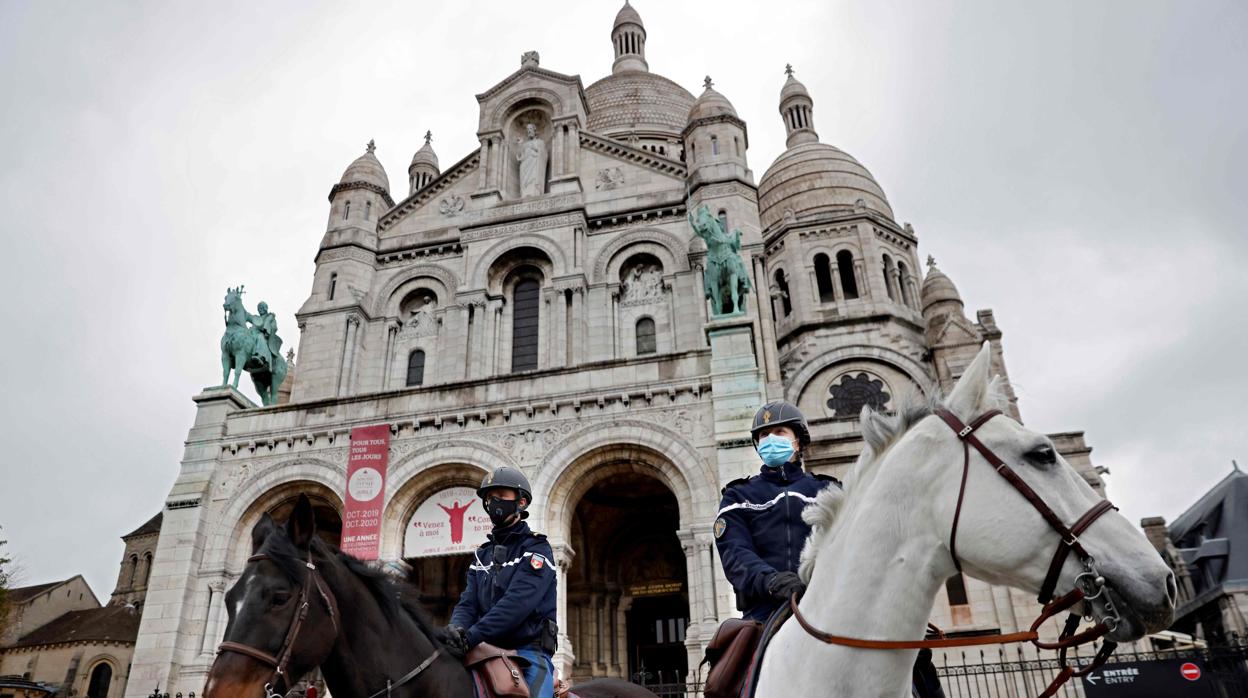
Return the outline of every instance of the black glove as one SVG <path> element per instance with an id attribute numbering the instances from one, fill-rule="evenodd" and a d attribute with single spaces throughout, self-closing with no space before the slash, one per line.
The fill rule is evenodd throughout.
<path id="1" fill-rule="evenodd" d="M 795 593 L 800 597 L 804 593 L 806 586 L 800 579 L 797 573 L 789 571 L 781 571 L 773 574 L 767 581 L 767 593 L 777 600 L 786 601 Z"/>
<path id="2" fill-rule="evenodd" d="M 469 648 L 467 636 L 467 631 L 462 627 L 454 625 L 448 625 L 443 629 L 441 640 L 449 654 L 460 660 L 464 658 L 468 652 Z"/>

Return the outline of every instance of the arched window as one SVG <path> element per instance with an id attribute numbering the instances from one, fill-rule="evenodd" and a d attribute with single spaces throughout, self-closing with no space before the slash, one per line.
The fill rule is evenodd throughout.
<path id="1" fill-rule="evenodd" d="M 424 351 L 419 349 L 411 352 L 408 358 L 406 380 L 406 386 L 418 386 L 422 384 L 426 357 Z"/>
<path id="2" fill-rule="evenodd" d="M 792 313 L 792 308 L 789 289 L 783 270 L 777 270 L 774 277 L 780 296 L 783 316 L 787 317 Z"/>
<path id="3" fill-rule="evenodd" d="M 855 275 L 853 254 L 846 250 L 842 250 L 836 254 L 839 275 L 843 292 L 846 299 L 855 299 L 859 297 L 859 292 L 857 286 Z"/>
<path id="4" fill-rule="evenodd" d="M 719 149 L 718 140 L 717 136 L 713 135 L 711 137 L 711 141 L 712 155 L 716 157 L 719 153 Z"/>
<path id="5" fill-rule="evenodd" d="M 898 272 L 898 284 L 900 288 L 900 295 L 904 304 L 911 307 L 914 305 L 908 284 L 908 271 L 904 262 L 897 262 Z"/>
<path id="6" fill-rule="evenodd" d="M 128 577 L 129 581 L 128 585 L 130 588 L 134 588 L 137 581 L 137 576 L 139 559 L 137 554 L 132 554 L 129 559 L 129 573 Z"/>
<path id="7" fill-rule="evenodd" d="M 656 334 L 655 323 L 653 319 L 648 317 L 643 317 L 636 322 L 636 354 L 641 355 L 654 353 L 657 351 L 656 342 Z"/>
<path id="8" fill-rule="evenodd" d="M 889 255 L 885 254 L 883 257 L 883 272 L 887 294 L 890 300 L 896 300 L 896 296 L 894 286 L 893 261 Z"/>
<path id="9" fill-rule="evenodd" d="M 333 300 L 335 296 L 338 275 L 335 271 L 335 273 L 331 273 L 330 277 L 328 295 L 328 300 Z"/>
<path id="10" fill-rule="evenodd" d="M 152 570 L 153 554 L 150 552 L 146 552 L 143 557 L 144 568 L 143 579 L 142 583 L 144 587 L 148 586 Z"/>
<path id="11" fill-rule="evenodd" d="M 366 221 L 371 218 L 371 201 L 367 201 L 366 203 L 365 216 Z"/>
<path id="12" fill-rule="evenodd" d="M 821 253 L 815 256 L 815 272 L 820 301 L 826 303 L 835 301 L 834 287 L 831 272 L 831 266 L 829 258 L 826 254 Z"/>
<path id="13" fill-rule="evenodd" d="M 512 372 L 536 369 L 538 364 L 539 327 L 539 282 L 533 279 L 523 279 L 516 284 L 513 291 L 512 316 Z"/>
<path id="14" fill-rule="evenodd" d="M 349 200 L 345 202 L 343 216 L 343 220 L 347 220 L 349 216 L 350 212 L 350 202 Z"/>
<path id="15" fill-rule="evenodd" d="M 112 667 L 106 662 L 101 662 L 91 672 L 87 693 L 87 698 L 107 698 L 112 676 Z"/>

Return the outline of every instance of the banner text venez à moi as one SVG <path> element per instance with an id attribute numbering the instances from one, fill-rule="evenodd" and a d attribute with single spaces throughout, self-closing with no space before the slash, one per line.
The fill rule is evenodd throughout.
<path id="1" fill-rule="evenodd" d="M 390 433 L 389 424 L 352 428 L 347 470 L 347 488 L 340 550 L 362 560 L 378 559 L 379 554 L 382 507 L 386 476 Z"/>

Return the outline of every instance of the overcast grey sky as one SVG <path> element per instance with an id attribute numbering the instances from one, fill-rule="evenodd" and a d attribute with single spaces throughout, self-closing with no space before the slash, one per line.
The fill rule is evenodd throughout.
<path id="1" fill-rule="evenodd" d="M 5 392 L 0 412 L 0 525 L 32 584 L 84 573 L 100 597 L 112 592 L 123 535 L 159 510 L 174 478 L 194 409 L 189 397 L 219 379 L 220 303 L 226 286 L 246 283 L 248 306 L 267 299 L 289 347 L 298 345 L 293 313 L 307 297 L 330 188 L 372 137 L 398 199 L 406 192 L 406 166 L 428 128 L 444 167 L 475 148 L 476 95 L 517 69 L 522 51 L 539 50 L 543 68 L 581 76 L 586 85 L 609 73 L 614 2 L 457 2 L 453 3 L 225 2 L 68 3 L 0 1 L 0 176 Z M 1246 278 L 1248 204 L 1248 4 L 1241 1 L 855 2 L 636 2 L 647 28 L 649 67 L 697 93 L 708 72 L 749 125 L 751 165 L 757 179 L 784 147 L 777 100 L 788 61 L 813 95 L 819 136 L 858 157 L 880 181 L 901 221 L 913 222 L 922 246 L 958 284 L 969 309 L 994 307 L 1024 418 L 1041 431 L 1086 430 L 1095 461 L 1112 469 L 1108 491 L 1129 518 L 1177 514 L 1229 471 L 1232 457 L 1248 466 Z"/>

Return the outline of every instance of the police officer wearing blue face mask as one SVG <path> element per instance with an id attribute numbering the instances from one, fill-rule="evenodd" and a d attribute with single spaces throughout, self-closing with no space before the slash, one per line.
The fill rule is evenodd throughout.
<path id="1" fill-rule="evenodd" d="M 549 698 L 553 695 L 554 669 L 551 657 L 556 649 L 556 581 L 551 548 L 544 535 L 532 532 L 525 520 L 532 497 L 531 487 L 526 477 L 516 468 L 502 465 L 486 477 L 477 491 L 494 526 L 487 542 L 478 548 L 468 571 L 467 585 L 453 612 L 450 624 L 443 631 L 443 642 L 453 654 L 462 658 L 470 648 L 482 642 L 514 650 L 529 662 L 523 673 L 532 698 Z"/>
<path id="2" fill-rule="evenodd" d="M 801 511 L 824 487 L 840 484 L 832 477 L 804 472 L 801 455 L 811 441 L 806 419 L 795 405 L 782 401 L 764 404 L 755 415 L 751 435 L 762 462 L 759 475 L 732 481 L 724 488 L 719 512 L 713 530 L 726 576 L 736 590 L 738 607 L 747 619 L 763 621 L 795 592 L 801 593 L 806 588 L 797 575 L 800 553 L 811 528 L 801 518 Z"/>

